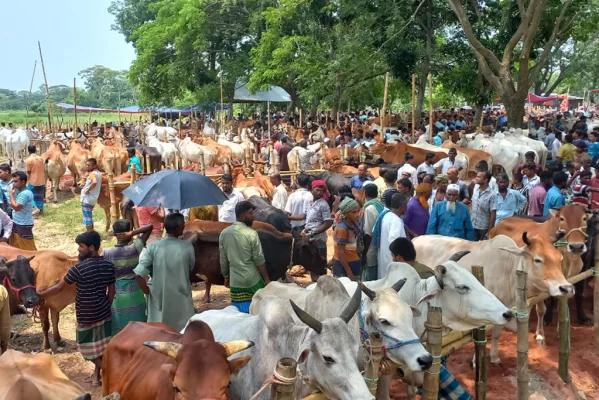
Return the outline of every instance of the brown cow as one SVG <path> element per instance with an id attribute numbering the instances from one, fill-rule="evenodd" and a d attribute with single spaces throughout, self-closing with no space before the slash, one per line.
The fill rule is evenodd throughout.
<path id="1" fill-rule="evenodd" d="M 446 140 L 441 147 L 449 149 L 450 148 L 454 148 L 458 151 L 464 153 L 468 158 L 469 171 L 466 172 L 472 172 L 476 173 L 475 167 L 477 163 L 483 160 L 487 162 L 489 166 L 493 166 L 493 161 L 492 156 L 488 153 L 482 150 L 474 149 L 466 147 L 462 147 L 455 144 L 450 140 Z"/>
<path id="2" fill-rule="evenodd" d="M 46 178 L 51 181 L 53 196 L 54 194 L 54 202 L 58 202 L 57 195 L 57 190 L 59 185 L 60 177 L 64 175 L 66 171 L 66 160 L 63 154 L 64 144 L 57 140 L 52 141 L 48 150 L 44 153 L 41 156 L 44 161 L 44 169 Z"/>
<path id="3" fill-rule="evenodd" d="M 222 166 L 228 161 L 230 162 L 232 159 L 232 149 L 227 146 L 219 144 L 210 138 L 201 136 L 192 140 L 197 144 L 207 147 L 214 155 L 213 160 L 213 164 L 217 166 Z"/>
<path id="4" fill-rule="evenodd" d="M 73 184 L 74 188 L 80 181 L 82 181 L 87 171 L 86 162 L 91 157 L 91 153 L 89 150 L 85 149 L 74 139 L 69 139 L 69 152 L 67 158 L 67 165 L 70 172 L 73 178 Z"/>
<path id="5" fill-rule="evenodd" d="M 410 151 L 414 156 L 415 164 L 419 165 L 425 161 L 425 157 L 427 153 L 431 152 L 435 154 L 435 158 L 433 160 L 435 163 L 440 160 L 447 157 L 447 153 L 432 151 L 409 145 L 403 142 L 399 142 L 394 144 L 384 143 L 379 141 L 371 146 L 370 150 L 372 154 L 375 154 L 384 159 L 388 163 L 403 163 L 405 154 Z"/>
<path id="6" fill-rule="evenodd" d="M 252 342 L 240 340 L 221 344 L 215 342 L 212 332 L 207 324 L 201 321 L 192 321 L 186 328 L 183 335 L 163 323 L 149 323 L 131 322 L 110 341 L 103 358 L 102 371 L 102 393 L 118 392 L 124 400 L 142 400 L 209 399 L 220 400 L 228 399 L 230 394 L 228 388 L 230 377 L 240 371 L 250 361 L 251 356 L 240 357 L 232 360 L 226 360 L 230 356 L 253 346 Z"/>
<path id="7" fill-rule="evenodd" d="M 121 152 L 122 149 L 112 146 L 108 146 L 103 143 L 101 138 L 89 138 L 88 143 L 91 152 L 91 156 L 97 160 L 98 167 L 102 172 L 111 173 L 115 175 L 120 175 L 122 170 L 127 170 L 126 163 L 125 161 L 125 166 L 122 165 Z"/>
<path id="8" fill-rule="evenodd" d="M 35 284 L 37 291 L 42 291 L 56 284 L 62 280 L 70 268 L 79 261 L 77 257 L 69 257 L 63 252 L 52 250 L 46 250 L 32 251 L 22 250 L 8 245 L 4 243 L 0 243 L 0 254 L 10 260 L 14 260 L 18 256 L 31 257 L 35 257 L 29 262 L 35 273 Z M 65 307 L 75 301 L 75 293 L 76 285 L 69 285 L 63 290 L 57 294 L 45 297 L 43 304 L 40 305 L 40 316 L 43 333 L 43 350 L 51 350 L 48 336 L 49 332 L 49 313 L 51 315 L 54 343 L 60 347 L 64 345 L 58 329 L 59 314 Z"/>
<path id="9" fill-rule="evenodd" d="M 261 189 L 271 201 L 274 195 L 274 187 L 270 180 L 269 176 L 264 176 L 259 172 L 255 170 L 253 178 L 248 178 L 243 172 L 243 167 L 235 167 L 232 174 L 233 178 L 233 187 L 237 188 L 248 187 L 253 187 Z"/>
<path id="10" fill-rule="evenodd" d="M 102 183 L 97 204 L 104 210 L 106 218 L 106 231 L 110 231 L 110 221 L 111 223 L 110 211 L 111 205 L 108 181 L 108 177 L 106 173 L 102 173 Z M 117 209 L 117 220 L 119 217 L 118 213 L 120 209 L 120 204 L 123 198 L 122 191 L 128 187 L 131 177 L 131 172 L 125 172 L 124 174 L 114 177 L 115 187 L 115 194 Z"/>

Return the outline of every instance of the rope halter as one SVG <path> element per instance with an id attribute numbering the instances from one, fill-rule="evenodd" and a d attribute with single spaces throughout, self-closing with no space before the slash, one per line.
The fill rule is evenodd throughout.
<path id="1" fill-rule="evenodd" d="M 391 350 L 400 348 L 404 346 L 413 344 L 420 343 L 420 338 L 404 341 L 398 339 L 391 336 L 385 332 L 381 329 L 375 326 L 374 321 L 370 325 L 384 337 L 392 342 L 394 344 L 385 346 L 385 350 Z M 364 301 L 363 299 L 360 304 L 359 314 L 360 330 L 362 334 L 362 341 L 369 340 L 369 335 L 366 329 L 364 319 L 362 315 L 362 309 Z"/>

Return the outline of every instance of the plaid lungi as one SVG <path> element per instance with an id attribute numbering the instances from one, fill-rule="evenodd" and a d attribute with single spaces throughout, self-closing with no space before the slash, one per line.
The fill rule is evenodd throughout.
<path id="1" fill-rule="evenodd" d="M 231 301 L 233 306 L 237 307 L 240 312 L 249 313 L 249 308 L 254 294 L 260 289 L 265 287 L 264 279 L 260 279 L 257 284 L 252 287 L 248 288 L 240 288 L 230 287 L 230 291 Z"/>
<path id="2" fill-rule="evenodd" d="M 112 327 L 111 318 L 91 324 L 81 324 L 77 323 L 76 332 L 78 347 L 83 358 L 87 360 L 93 360 L 102 357 L 112 336 Z"/>
<path id="3" fill-rule="evenodd" d="M 34 206 L 40 210 L 42 212 L 44 208 L 45 198 L 46 186 L 44 185 L 35 186 L 30 184 L 28 184 L 27 189 L 31 190 L 33 194 L 33 200 Z"/>
<path id="4" fill-rule="evenodd" d="M 18 248 L 22 250 L 27 250 L 36 251 L 37 249 L 35 245 L 34 239 L 32 231 L 33 225 L 19 225 L 13 222 L 13 230 L 9 239 L 9 244 L 14 247 Z"/>
<path id="5" fill-rule="evenodd" d="M 94 205 L 87 204 L 85 203 L 81 203 L 81 205 L 83 216 L 83 222 L 85 226 L 92 226 L 93 224 L 92 213 L 94 206 Z"/>
<path id="6" fill-rule="evenodd" d="M 113 336 L 120 332 L 130 321 L 147 322 L 147 317 L 146 312 L 147 306 L 146 299 L 140 287 L 135 279 L 128 280 L 122 279 L 117 279 L 115 285 L 116 293 L 111 307 L 112 315 L 112 334 Z"/>

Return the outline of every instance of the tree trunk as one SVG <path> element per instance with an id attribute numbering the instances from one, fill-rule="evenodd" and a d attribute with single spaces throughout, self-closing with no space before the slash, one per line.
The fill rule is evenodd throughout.
<path id="1" fill-rule="evenodd" d="M 416 129 L 420 127 L 421 123 L 423 107 L 426 85 L 426 77 L 423 79 L 420 77 L 417 84 L 417 95 L 415 113 L 415 117 Z"/>
<path id="2" fill-rule="evenodd" d="M 311 117 L 313 122 L 315 123 L 319 123 L 317 116 L 318 111 L 318 107 L 320 103 L 320 99 L 315 99 L 312 103 L 310 111 L 310 117 Z"/>
<path id="3" fill-rule="evenodd" d="M 478 128 L 480 125 L 482 115 L 484 106 L 483 104 L 475 104 L 474 103 L 473 108 L 475 112 L 474 118 L 472 123 L 474 128 Z"/>
<path id="4" fill-rule="evenodd" d="M 501 97 L 507 111 L 508 121 L 510 127 L 517 128 L 521 128 L 523 124 L 523 120 L 525 112 L 525 107 L 526 95 L 522 96 L 523 95 L 518 96 L 517 94 L 513 96 L 508 96 L 502 93 Z"/>

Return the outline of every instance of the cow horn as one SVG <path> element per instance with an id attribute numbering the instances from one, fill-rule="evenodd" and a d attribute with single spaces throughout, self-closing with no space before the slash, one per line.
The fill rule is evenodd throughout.
<path id="1" fill-rule="evenodd" d="M 455 253 L 449 258 L 449 261 L 453 261 L 456 262 L 460 260 L 463 257 L 470 253 L 472 251 L 467 250 L 463 250 Z"/>
<path id="2" fill-rule="evenodd" d="M 347 324 L 353 317 L 360 306 L 361 298 L 361 291 L 359 287 L 357 287 L 352 297 L 349 302 L 341 313 L 339 317 Z"/>
<path id="3" fill-rule="evenodd" d="M 319 334 L 321 333 L 322 329 L 322 323 L 313 317 L 303 310 L 292 301 L 294 300 L 290 300 L 291 305 L 295 313 L 300 320 Z"/>
<path id="4" fill-rule="evenodd" d="M 226 357 L 228 357 L 232 355 L 247 349 L 253 346 L 254 346 L 254 342 L 250 341 L 242 340 L 234 340 L 236 341 L 232 341 L 221 344 L 224 348 L 226 353 Z"/>
<path id="5" fill-rule="evenodd" d="M 435 269 L 435 278 L 438 284 L 441 289 L 444 289 L 443 276 L 446 272 L 446 269 L 444 265 L 438 265 Z"/>
<path id="6" fill-rule="evenodd" d="M 376 296 L 376 292 L 370 289 L 361 282 L 358 282 L 359 286 L 363 293 L 366 294 L 371 301 L 375 301 L 374 300 Z"/>
<path id="7" fill-rule="evenodd" d="M 523 232 L 522 237 L 523 242 L 528 246 L 532 245 L 531 244 L 531 243 L 527 235 L 527 231 Z"/>
<path id="8" fill-rule="evenodd" d="M 182 346 L 181 344 L 173 342 L 161 342 L 149 341 L 144 343 L 144 345 L 156 351 L 172 358 L 175 360 Z"/>
<path id="9" fill-rule="evenodd" d="M 407 280 L 407 278 L 402 278 L 393 285 L 392 288 L 394 290 L 397 292 L 399 292 L 405 284 Z"/>

